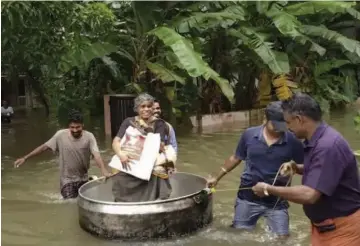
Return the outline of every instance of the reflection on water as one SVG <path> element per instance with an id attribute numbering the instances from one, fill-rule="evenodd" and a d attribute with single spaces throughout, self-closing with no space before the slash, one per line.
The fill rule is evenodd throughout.
<path id="1" fill-rule="evenodd" d="M 76 200 L 63 201 L 59 193 L 59 176 L 56 161 L 51 153 L 47 153 L 29 160 L 19 169 L 12 168 L 13 161 L 18 157 L 27 153 L 40 144 L 44 142 L 55 133 L 56 126 L 47 122 L 38 122 L 39 116 L 32 120 L 25 120 L 11 126 L 2 127 L 2 154 L 1 158 L 2 176 L 2 245 L 50 245 L 54 246 L 73 245 L 95 246 L 100 244 L 105 246 L 118 245 L 130 245 L 130 243 L 104 241 L 94 237 L 85 232 L 79 227 Z M 303 214 L 301 206 L 292 203 L 290 210 L 291 236 L 287 242 L 278 242 L 267 231 L 266 225 L 262 219 L 254 232 L 241 232 L 228 227 L 232 221 L 234 201 L 237 192 L 233 190 L 214 193 L 214 221 L 212 225 L 198 233 L 187 237 L 166 241 L 158 241 L 143 243 L 131 243 L 131 245 L 237 245 L 253 246 L 266 244 L 270 245 L 308 245 L 309 223 Z M 238 140 L 245 126 L 240 124 L 212 133 L 208 131 L 201 134 L 191 134 L 184 136 L 179 136 L 179 149 L 180 153 L 178 165 L 179 170 L 196 174 L 206 177 L 210 173 L 217 172 L 224 159 L 234 151 Z M 334 113 L 326 119 L 345 136 L 353 148 L 360 149 L 360 136 L 353 133 L 353 112 L 341 113 Z M 109 162 L 113 153 L 110 148 L 110 139 L 105 138 L 102 129 L 98 126 L 90 128 L 97 138 L 105 161 Z M 231 173 L 220 182 L 218 189 L 236 189 L 239 184 L 239 178 L 243 167 L 239 167 Z M 90 174 L 99 175 L 98 170 L 93 162 Z M 300 179 L 296 176 L 294 183 L 299 183 Z"/>

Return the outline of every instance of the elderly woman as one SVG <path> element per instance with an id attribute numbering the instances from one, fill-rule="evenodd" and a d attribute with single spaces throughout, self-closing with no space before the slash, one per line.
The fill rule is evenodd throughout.
<path id="1" fill-rule="evenodd" d="M 166 131 L 166 124 L 164 121 L 153 116 L 152 108 L 154 101 L 153 97 L 144 93 L 135 98 L 134 103 L 134 109 L 137 114 L 137 116 L 125 119 L 121 125 L 116 137 L 114 138 L 112 146 L 116 154 L 120 159 L 124 169 L 129 168 L 128 163 L 131 158 L 139 161 L 146 135 L 150 132 L 159 133 L 161 141 L 160 151 L 164 151 L 164 146 Z M 143 180 L 123 172 L 118 172 L 113 178 L 113 193 L 116 202 L 138 202 L 151 201 L 159 199 L 166 199 L 170 196 L 171 188 L 168 178 L 167 170 L 166 166 L 155 166 L 149 181 Z"/>

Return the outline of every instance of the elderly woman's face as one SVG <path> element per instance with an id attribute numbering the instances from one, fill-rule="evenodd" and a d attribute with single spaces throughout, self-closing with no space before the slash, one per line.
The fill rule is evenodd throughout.
<path id="1" fill-rule="evenodd" d="M 153 103 L 149 101 L 146 101 L 144 102 L 138 106 L 138 113 L 139 117 L 143 119 L 147 119 L 151 117 L 153 113 L 152 110 Z"/>

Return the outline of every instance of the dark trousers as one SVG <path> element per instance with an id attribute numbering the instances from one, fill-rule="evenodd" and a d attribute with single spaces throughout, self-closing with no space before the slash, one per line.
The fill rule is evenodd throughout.
<path id="1" fill-rule="evenodd" d="M 1 122 L 4 123 L 11 123 L 11 116 L 2 115 L 1 118 Z"/>
<path id="2" fill-rule="evenodd" d="M 78 191 L 81 186 L 87 182 L 84 181 L 80 181 L 76 182 L 73 182 L 65 184 L 61 189 L 61 195 L 62 195 L 64 199 L 70 199 L 77 198 L 78 194 Z"/>

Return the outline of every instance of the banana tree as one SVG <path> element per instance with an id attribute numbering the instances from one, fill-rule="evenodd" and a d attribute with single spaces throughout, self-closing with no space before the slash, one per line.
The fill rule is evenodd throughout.
<path id="1" fill-rule="evenodd" d="M 289 51 L 289 45 L 299 50 L 299 45 L 305 48 L 304 53 L 313 58 L 309 74 L 315 74 L 310 80 L 314 85 L 313 94 L 319 94 L 324 103 L 330 99 L 333 103 L 350 101 L 351 95 L 343 96 L 345 90 L 350 91 L 349 86 L 355 83 L 354 77 L 342 72 L 336 76 L 326 73 L 350 63 L 354 64 L 355 59 L 348 60 L 350 56 L 360 58 L 359 50 L 360 46 L 358 41 L 344 36 L 335 30 L 330 30 L 326 26 L 318 24 L 327 20 L 331 21 L 345 15 L 359 19 L 360 13 L 354 8 L 356 3 L 352 2 L 304 2 L 300 3 L 264 2 L 254 2 L 239 3 L 230 2 L 226 5 L 214 7 L 215 3 L 199 3 L 195 12 L 185 17 L 177 17 L 173 23 L 177 31 L 184 35 L 194 36 L 194 33 L 206 34 L 207 29 L 214 33 L 214 30 L 225 29 L 226 36 L 231 36 L 237 39 L 237 45 L 231 48 L 249 49 L 250 58 L 259 67 L 263 67 L 261 74 L 270 73 L 269 76 L 261 76 L 265 81 L 260 81 L 260 92 L 261 104 L 266 104 L 271 98 L 271 91 L 274 87 L 277 98 L 281 100 L 288 98 L 297 87 L 292 78 L 297 77 L 296 71 L 304 65 L 304 61 L 299 64 L 293 56 L 297 55 L 294 49 Z M 320 65 L 328 66 L 332 68 L 319 74 L 315 68 Z M 330 58 L 333 62 L 323 63 L 322 61 Z M 324 78 L 332 78 L 324 85 Z M 259 60 L 267 67 L 259 66 Z M 323 95 L 331 95 L 324 99 Z M 238 60 L 238 57 L 233 57 L 233 60 Z M 317 18 L 312 18 L 315 13 Z"/>
<path id="2" fill-rule="evenodd" d="M 197 78 L 202 77 L 204 81 L 212 80 L 217 83 L 226 97 L 232 102 L 234 94 L 233 90 L 228 81 L 211 68 L 194 46 L 192 40 L 185 37 L 176 32 L 176 29 L 166 25 L 167 19 L 171 22 L 171 18 L 180 12 L 160 3 L 142 3 L 132 2 L 131 5 L 132 12 L 127 13 L 133 18 L 125 19 L 121 27 L 122 33 L 127 35 L 121 41 L 123 45 L 115 53 L 132 64 L 133 70 L 130 81 L 129 87 L 137 92 L 147 90 L 155 94 L 165 94 L 167 101 L 167 105 L 170 105 L 170 111 L 180 113 L 179 109 L 175 106 L 183 105 L 184 102 L 179 101 L 177 97 L 178 92 L 188 83 L 194 83 L 192 78 Z"/>
<path id="3" fill-rule="evenodd" d="M 358 12 L 353 8 L 355 3 L 347 2 L 307 2 L 303 3 L 263 2 L 202 2 L 191 4 L 184 4 L 177 10 L 178 2 L 167 8 L 156 3 L 137 5 L 131 2 L 134 28 L 124 28 L 132 39 L 117 52 L 130 61 L 133 65 L 132 85 L 136 85 L 138 89 L 142 85 L 141 80 L 156 84 L 160 81 L 164 92 L 170 101 L 176 99 L 177 92 L 187 83 L 194 83 L 189 77 L 197 78 L 202 77 L 205 81 L 210 79 L 216 82 L 223 92 L 230 100 L 233 96 L 233 89 L 239 81 L 230 79 L 239 70 L 238 63 L 247 71 L 249 60 L 259 78 L 260 74 L 269 73 L 268 76 L 260 76 L 268 80 L 259 82 L 261 104 L 265 104 L 272 98 L 271 91 L 275 91 L 277 99 L 285 99 L 291 95 L 293 89 L 297 87 L 293 81 L 297 74 L 293 71 L 305 64 L 299 64 L 294 58 L 299 47 L 303 47 L 304 53 L 315 57 L 314 62 L 327 55 L 334 47 L 331 43 L 338 44 L 336 48 L 359 57 L 358 47 L 360 42 L 348 38 L 335 31 L 319 25 L 311 18 L 315 13 L 330 20 L 332 15 L 341 16 L 345 14 L 358 18 Z M 219 40 L 227 40 L 222 45 L 220 41 L 213 42 L 215 36 L 220 36 Z M 218 51 L 213 59 L 211 52 L 214 48 Z M 344 60 L 347 58 L 334 56 L 333 59 Z M 315 67 L 310 67 L 311 75 Z M 238 56 L 239 52 L 233 52 L 238 49 L 242 55 Z M 154 37 L 162 41 L 160 44 Z M 133 34 L 130 30 L 137 30 Z M 223 68 L 228 68 L 225 73 Z M 264 93 L 261 88 L 266 88 Z"/>
<path id="4" fill-rule="evenodd" d="M 312 21 L 302 18 L 303 24 L 295 16 L 309 15 L 322 12 L 343 14 L 348 13 L 359 20 L 360 14 L 353 7 L 355 3 L 343 2 L 311 2 L 291 4 L 284 6 L 280 4 L 273 4 L 271 5 L 267 2 L 258 2 L 257 7 L 258 11 L 266 15 L 273 23 L 282 36 L 293 38 L 293 40 L 302 45 L 308 45 L 310 49 L 304 53 L 314 52 L 317 60 L 324 56 L 326 51 L 333 49 L 333 46 L 325 44 L 322 46 L 317 43 L 323 40 L 337 44 L 338 50 L 344 51 L 340 53 L 350 53 L 360 58 L 359 50 L 360 46 L 359 42 L 346 37 L 335 31 L 327 29 L 325 26 L 304 25 L 305 22 L 307 24 Z M 326 84 L 322 83 L 323 88 L 328 92 L 325 94 L 323 90 L 319 95 L 330 95 L 332 102 L 341 101 L 348 102 L 348 98 L 343 96 L 330 86 L 329 79 Z M 341 60 L 335 59 L 331 62 L 324 63 L 320 64 L 331 69 L 322 72 L 328 72 L 332 69 L 350 63 L 350 60 L 343 60 L 348 57 L 341 57 Z M 269 67 L 274 74 L 279 73 L 279 66 L 275 66 L 267 61 L 282 61 L 279 59 L 263 60 Z M 315 72 L 316 76 L 313 81 L 321 81 L 319 70 Z M 349 79 L 347 76 L 336 77 L 337 82 Z M 282 95 L 278 95 L 278 99 L 284 99 L 283 95 L 291 96 L 291 93 L 286 93 Z M 278 82 L 272 81 L 275 87 Z M 315 40 L 309 37 L 315 37 Z M 286 73 L 287 69 L 282 71 Z M 333 58 L 337 56 L 333 54 Z M 313 91 L 315 94 L 319 92 Z M 291 52 L 286 52 L 291 55 Z M 334 86 L 339 88 L 339 85 Z M 295 43 L 289 43 L 293 45 Z M 283 89 L 282 91 L 287 91 Z"/>

